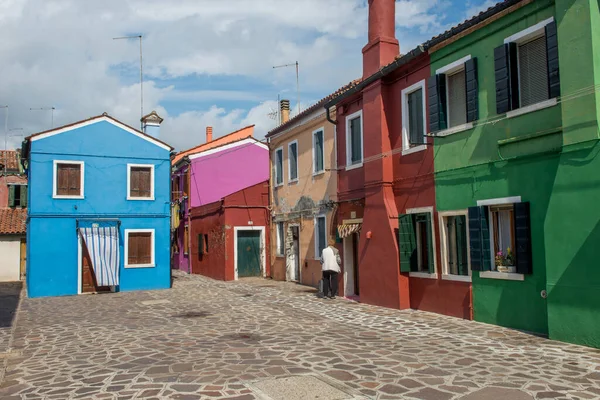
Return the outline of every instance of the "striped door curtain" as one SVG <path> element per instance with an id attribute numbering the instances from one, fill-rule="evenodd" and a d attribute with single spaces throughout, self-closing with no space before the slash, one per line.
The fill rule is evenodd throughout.
<path id="1" fill-rule="evenodd" d="M 80 234 L 88 250 L 98 286 L 119 286 L 119 266 L 120 262 L 119 245 L 119 232 L 117 226 L 94 226 L 90 227 L 79 228 Z"/>

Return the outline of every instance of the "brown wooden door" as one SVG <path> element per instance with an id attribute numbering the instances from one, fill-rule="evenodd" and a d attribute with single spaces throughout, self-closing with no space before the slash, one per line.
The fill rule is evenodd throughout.
<path id="1" fill-rule="evenodd" d="M 82 293 L 92 293 L 106 291 L 110 291 L 110 287 L 98 287 L 92 264 L 90 256 L 86 244 L 82 239 Z"/>
<path id="2" fill-rule="evenodd" d="M 20 246 L 20 279 L 24 281 L 26 274 L 26 241 L 25 239 L 21 239 Z"/>

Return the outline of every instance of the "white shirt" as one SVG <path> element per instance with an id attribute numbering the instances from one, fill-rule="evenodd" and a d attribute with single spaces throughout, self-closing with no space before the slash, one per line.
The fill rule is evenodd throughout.
<path id="1" fill-rule="evenodd" d="M 341 271 L 340 265 L 341 263 L 341 259 L 339 253 L 339 251 L 335 248 L 328 246 L 322 252 L 321 258 L 322 270 L 325 271 L 334 271 L 340 273 Z"/>

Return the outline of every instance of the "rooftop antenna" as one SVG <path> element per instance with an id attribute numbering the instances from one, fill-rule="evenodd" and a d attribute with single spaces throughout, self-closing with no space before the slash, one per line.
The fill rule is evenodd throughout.
<path id="1" fill-rule="evenodd" d="M 51 107 L 46 107 L 34 108 L 30 108 L 30 111 L 41 111 L 50 110 L 51 112 L 51 130 L 53 127 L 53 118 L 55 107 L 53 106 Z"/>
<path id="2" fill-rule="evenodd" d="M 4 166 L 3 171 L 4 169 L 4 175 L 6 175 L 7 167 L 6 168 L 7 160 L 7 155 L 6 151 L 7 149 L 8 129 L 9 105 L 3 105 L 5 106 L 0 106 L 0 108 L 4 108 L 5 110 L 5 131 L 4 150 L 5 150 L 4 157 L 5 158 L 4 162 Z"/>
<path id="3" fill-rule="evenodd" d="M 135 35 L 133 36 L 114 37 L 113 40 L 120 40 L 127 39 L 125 40 L 135 39 L 139 39 L 140 49 L 140 80 L 141 100 L 140 104 L 141 106 L 141 112 L 140 121 L 142 131 L 143 129 L 143 124 L 141 121 L 144 115 L 143 106 L 143 65 L 142 46 L 142 42 L 143 36 L 141 35 Z"/>
<path id="4" fill-rule="evenodd" d="M 297 60 L 295 63 L 291 64 L 287 64 L 275 66 L 273 66 L 273 70 L 274 69 L 289 67 L 294 67 L 295 65 L 296 71 L 296 76 L 297 92 L 297 96 L 298 114 L 300 114 L 300 101 L 299 80 L 299 64 Z"/>

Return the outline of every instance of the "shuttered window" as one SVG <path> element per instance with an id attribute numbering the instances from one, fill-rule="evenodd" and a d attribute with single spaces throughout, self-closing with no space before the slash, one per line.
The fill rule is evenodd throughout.
<path id="1" fill-rule="evenodd" d="M 279 185 L 283 183 L 283 149 L 280 148 L 276 150 L 275 155 L 275 177 L 276 185 Z"/>
<path id="2" fill-rule="evenodd" d="M 322 252 L 327 246 L 326 220 L 325 216 L 320 216 L 316 218 L 316 225 L 315 230 L 316 236 L 317 250 L 317 254 L 315 255 L 317 259 L 321 257 Z"/>
<path id="3" fill-rule="evenodd" d="M 185 172 L 183 179 L 183 193 L 185 196 L 189 196 L 189 192 L 190 176 L 190 168 L 188 168 Z"/>
<path id="4" fill-rule="evenodd" d="M 453 275 L 468 276 L 468 268 L 466 222 L 466 217 L 463 215 L 457 215 L 455 216 L 449 216 L 444 218 L 446 243 L 446 274 Z"/>
<path id="5" fill-rule="evenodd" d="M 27 207 L 27 185 L 9 185 L 8 188 L 9 189 L 8 204 L 9 207 L 19 207 L 23 208 Z"/>
<path id="6" fill-rule="evenodd" d="M 81 174 L 82 164 L 58 163 L 56 166 L 56 195 L 61 196 L 82 196 L 81 183 Z"/>
<path id="7" fill-rule="evenodd" d="M 129 190 L 129 198 L 144 198 L 151 199 L 153 195 L 153 184 L 152 180 L 153 170 L 152 166 L 130 166 L 129 177 L 130 181 Z"/>
<path id="8" fill-rule="evenodd" d="M 284 233 L 284 222 L 277 222 L 277 255 L 282 256 L 284 255 L 284 248 L 285 244 Z"/>
<path id="9" fill-rule="evenodd" d="M 546 38 L 543 36 L 518 46 L 519 73 L 520 93 L 520 106 L 527 106 L 549 99 L 548 82 L 548 72 L 546 46 Z"/>
<path id="10" fill-rule="evenodd" d="M 152 247 L 153 233 L 149 231 L 147 232 L 128 232 L 128 244 L 127 265 L 150 265 L 153 263 L 152 256 Z"/>
<path id="11" fill-rule="evenodd" d="M 400 227 L 399 232 L 400 266 L 402 272 L 423 272 L 432 274 L 435 273 L 435 266 L 432 233 L 431 213 L 428 212 L 424 213 L 400 215 L 399 222 Z"/>
<path id="12" fill-rule="evenodd" d="M 298 180 L 298 142 L 293 142 L 288 145 L 288 156 L 289 178 L 290 181 L 294 181 Z"/>
<path id="13" fill-rule="evenodd" d="M 408 94 L 408 125 L 409 141 L 411 146 L 418 145 L 425 143 L 423 117 L 424 113 L 423 106 L 423 89 L 419 89 Z"/>
<path id="14" fill-rule="evenodd" d="M 466 98 L 466 88 L 465 69 L 447 76 L 447 81 L 448 99 L 447 97 L 449 128 L 465 124 L 467 121 Z"/>
<path id="15" fill-rule="evenodd" d="M 362 162 L 363 155 L 362 152 L 363 151 L 362 147 L 361 116 L 350 120 L 350 153 L 351 151 L 350 160 L 352 165 L 357 164 Z"/>
<path id="16" fill-rule="evenodd" d="M 314 133 L 313 144 L 313 173 L 318 173 L 324 171 L 324 131 L 320 130 Z"/>

